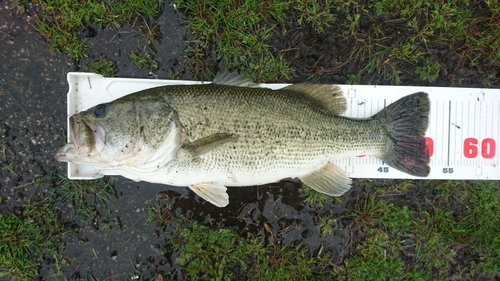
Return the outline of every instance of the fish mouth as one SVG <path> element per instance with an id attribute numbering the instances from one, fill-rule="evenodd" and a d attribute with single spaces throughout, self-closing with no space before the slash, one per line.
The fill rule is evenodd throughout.
<path id="1" fill-rule="evenodd" d="M 91 152 L 95 150 L 100 153 L 104 147 L 104 131 L 101 125 L 84 120 L 78 113 L 69 118 L 70 127 L 69 142 L 65 145 L 56 151 L 54 158 L 58 161 L 65 162 L 69 162 L 76 156 L 84 157 L 89 156 Z"/>
<path id="2" fill-rule="evenodd" d="M 57 150 L 54 156 L 54 159 L 60 162 L 70 162 L 70 159 L 67 157 L 70 155 L 74 154 L 76 151 L 76 149 L 73 143 L 67 143 L 67 144 Z"/>

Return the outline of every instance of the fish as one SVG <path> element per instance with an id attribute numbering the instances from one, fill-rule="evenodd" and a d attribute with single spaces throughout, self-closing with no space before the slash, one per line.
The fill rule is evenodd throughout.
<path id="1" fill-rule="evenodd" d="M 355 119 L 342 116 L 346 109 L 347 103 L 340 86 L 305 82 L 291 85 L 278 90 L 263 88 L 238 73 L 225 71 L 216 75 L 211 84 L 161 86 L 136 92 L 110 102 L 97 105 L 69 117 L 70 133 L 68 143 L 56 151 L 55 160 L 93 166 L 103 171 L 109 171 L 133 180 L 164 184 L 172 186 L 186 186 L 203 199 L 219 207 L 225 207 L 230 203 L 226 187 L 262 185 L 277 182 L 286 178 L 298 178 L 307 186 L 319 192 L 332 196 L 340 196 L 350 189 L 352 181 L 341 167 L 335 164 L 335 159 L 360 155 L 370 155 L 380 158 L 389 166 L 413 176 L 426 177 L 430 172 L 428 151 L 424 137 L 429 121 L 430 102 L 427 93 L 419 92 L 401 98 L 369 118 Z"/>

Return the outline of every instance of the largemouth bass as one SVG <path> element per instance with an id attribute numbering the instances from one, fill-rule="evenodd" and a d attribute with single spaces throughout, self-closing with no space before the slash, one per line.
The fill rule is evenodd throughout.
<path id="1" fill-rule="evenodd" d="M 212 84 L 164 86 L 149 89 L 134 93 L 105 104 L 101 104 L 70 117 L 70 142 L 56 152 L 55 158 L 60 161 L 91 165 L 103 170 L 109 170 L 136 181 L 145 181 L 176 186 L 187 186 L 201 197 L 219 207 L 225 207 L 229 202 L 226 186 L 245 186 L 267 184 L 286 178 L 299 178 L 303 183 L 317 191 L 333 196 L 340 196 L 350 188 L 351 181 L 342 168 L 332 163 L 334 159 L 350 156 L 371 155 L 381 158 L 390 166 L 414 176 L 425 177 L 430 171 L 427 149 L 423 136 L 427 128 L 430 103 L 426 93 L 420 92 L 401 98 L 369 119 L 353 119 L 340 116 L 346 109 L 346 101 L 339 86 L 305 83 L 295 84 L 279 90 L 260 88 L 244 77 L 225 72 L 216 77 Z"/>

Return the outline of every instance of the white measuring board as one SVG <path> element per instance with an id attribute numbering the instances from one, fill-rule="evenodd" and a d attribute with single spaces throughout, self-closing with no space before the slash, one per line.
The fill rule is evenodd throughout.
<path id="1" fill-rule="evenodd" d="M 485 179 L 500 180 L 500 144 L 500 89 L 459 88 L 441 87 L 341 85 L 348 102 L 348 108 L 344 115 L 353 118 L 369 118 L 388 105 L 404 96 L 421 91 L 428 93 L 431 103 L 429 127 L 426 133 L 426 140 L 429 148 L 431 172 L 427 179 Z M 195 84 L 204 83 L 198 81 L 113 78 L 106 78 L 100 75 L 91 73 L 71 73 L 67 76 L 69 85 L 68 100 L 68 116 L 102 103 L 109 102 L 126 95 L 145 89 L 164 85 Z M 384 178 L 401 179 L 422 178 L 411 176 L 386 165 L 377 157 L 361 156 L 335 160 L 335 163 L 345 168 L 346 173 L 352 178 Z M 92 179 L 111 174 L 89 166 L 68 163 L 68 178 L 73 179 Z M 262 84 L 263 87 L 278 89 L 289 84 Z M 68 135 L 71 129 L 68 123 Z"/>

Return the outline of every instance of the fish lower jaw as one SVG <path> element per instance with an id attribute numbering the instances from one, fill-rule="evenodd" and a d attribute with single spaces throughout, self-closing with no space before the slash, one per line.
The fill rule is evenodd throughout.
<path id="1" fill-rule="evenodd" d="M 77 164 L 81 164 L 87 161 L 81 161 L 87 158 L 90 158 L 90 150 L 85 147 L 83 148 L 78 146 L 71 142 L 64 145 L 64 146 L 57 150 L 54 156 L 54 159 L 60 162 L 71 162 Z M 88 164 L 92 164 L 94 163 L 90 163 Z"/>
<path id="2" fill-rule="evenodd" d="M 55 156 L 54 154 L 54 159 L 60 162 L 70 162 L 70 160 L 68 156 L 73 155 L 77 153 L 77 150 L 74 144 L 72 143 L 68 143 L 56 151 Z"/>

